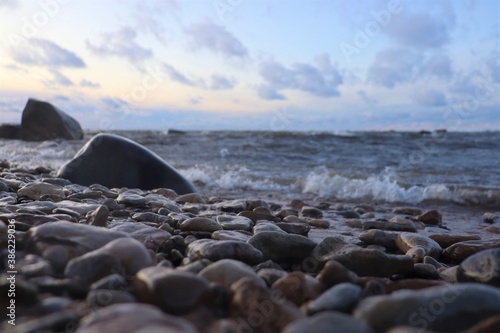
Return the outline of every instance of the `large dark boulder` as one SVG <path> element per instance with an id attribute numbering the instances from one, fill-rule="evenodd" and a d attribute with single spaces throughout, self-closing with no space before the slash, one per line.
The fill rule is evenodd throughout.
<path id="1" fill-rule="evenodd" d="M 17 124 L 1 124 L 0 127 L 0 139 L 20 139 L 21 137 L 21 125 Z"/>
<path id="2" fill-rule="evenodd" d="M 73 118 L 49 103 L 33 99 L 29 99 L 23 111 L 21 125 L 21 136 L 22 140 L 31 141 L 42 141 L 56 139 L 78 140 L 83 138 L 83 132 L 79 123 Z"/>
<path id="3" fill-rule="evenodd" d="M 101 184 L 110 188 L 116 187 L 139 188 L 145 190 L 157 188 L 171 188 L 179 194 L 191 193 L 196 191 L 193 185 L 160 157 L 145 147 L 131 140 L 117 135 L 107 134 L 98 134 L 88 141 L 77 153 L 73 158 L 59 169 L 57 177 L 64 178 L 81 185 Z"/>

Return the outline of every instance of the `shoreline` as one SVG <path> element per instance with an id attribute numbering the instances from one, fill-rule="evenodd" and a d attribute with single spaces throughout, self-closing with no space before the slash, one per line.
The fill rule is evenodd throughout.
<path id="1" fill-rule="evenodd" d="M 60 324 L 83 328 L 105 309 L 119 311 L 107 320 L 137 320 L 123 318 L 124 307 L 138 307 L 137 311 L 145 311 L 143 303 L 149 303 L 197 329 L 179 332 L 238 332 L 238 318 L 244 318 L 253 305 L 245 304 L 239 293 L 256 293 L 266 301 L 269 290 L 279 290 L 284 298 L 274 305 L 286 307 L 292 318 L 275 313 L 261 325 L 279 325 L 279 330 L 261 329 L 253 332 L 279 332 L 297 320 L 306 321 L 318 312 L 315 302 L 335 288 L 355 289 L 356 298 L 350 306 L 338 305 L 355 325 L 371 326 L 374 332 L 383 332 L 369 319 L 377 310 L 369 310 L 373 283 L 385 291 L 374 293 L 391 299 L 393 290 L 422 290 L 431 293 L 434 288 L 456 286 L 458 295 L 483 292 L 460 278 L 461 263 L 473 254 L 500 247 L 499 213 L 490 212 L 491 223 L 484 222 L 485 209 L 474 207 L 424 205 L 417 207 L 386 203 L 349 202 L 305 194 L 298 198 L 294 195 L 254 191 L 227 191 L 221 196 L 190 194 L 180 196 L 169 190 L 109 189 L 100 185 L 82 186 L 51 177 L 55 172 L 44 167 L 12 174 L 4 162 L 0 166 L 0 243 L 6 247 L 9 227 L 16 226 L 15 279 L 12 283 L 22 296 L 15 298 L 14 333 L 42 328 L 49 316 L 55 317 L 51 329 Z M 192 294 L 197 287 L 182 289 L 181 298 L 172 301 L 156 298 L 169 286 L 155 281 L 164 278 L 183 287 L 192 272 L 196 278 L 194 285 L 202 285 L 216 299 L 229 297 L 231 303 L 206 304 Z M 481 251 L 467 244 L 454 252 L 448 249 L 467 240 L 482 242 Z M 118 290 L 101 285 L 112 276 L 126 286 Z M 193 297 L 192 305 L 181 311 L 176 303 L 184 301 Z M 108 264 L 115 268 L 109 272 L 100 261 L 111 256 L 115 258 Z M 357 262 L 369 254 L 383 257 L 370 259 L 363 264 Z M 103 287 L 109 303 L 98 300 Z M 436 241 L 442 256 L 431 254 Z M 226 331 L 219 327 L 221 320 L 234 330 Z M 340 265 L 331 277 L 328 266 Z M 296 289 L 289 287 L 300 281 L 300 298 Z M 217 270 L 214 276 L 202 272 L 210 268 Z M 338 269 L 345 270 L 346 277 L 339 280 Z M 349 253 L 360 255 L 356 260 L 344 256 Z M 386 317 L 388 328 L 398 324 Z M 210 288 L 205 280 L 222 285 Z M 461 299 L 461 306 L 467 307 L 468 299 Z M 11 328 L 11 321 L 3 324 L 2 328 Z M 101 241 L 101 232 L 111 238 Z M 450 318 L 461 318 L 451 310 Z M 417 235 L 417 243 L 411 243 L 413 235 Z M 215 268 L 220 263 L 230 267 Z M 4 266 L 2 276 L 10 271 Z M 227 285 L 228 276 L 235 280 Z M 119 266 L 121 274 L 113 274 Z M 497 286 L 495 280 L 486 284 Z M 425 297 L 417 292 L 413 297 Z"/>

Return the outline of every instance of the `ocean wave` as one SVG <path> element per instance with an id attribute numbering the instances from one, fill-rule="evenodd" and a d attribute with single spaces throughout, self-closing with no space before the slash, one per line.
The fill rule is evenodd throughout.
<path id="1" fill-rule="evenodd" d="M 268 178 L 259 178 L 254 175 L 252 176 L 248 169 L 243 166 L 235 166 L 228 170 L 224 170 L 220 167 L 216 166 L 204 166 L 199 165 L 178 171 L 182 174 L 182 175 L 198 186 L 210 188 L 216 187 L 227 190 L 242 189 L 273 191 L 285 190 L 287 187 L 276 183 Z"/>
<path id="2" fill-rule="evenodd" d="M 397 172 L 392 168 L 386 168 L 382 173 L 365 178 L 352 178 L 338 174 L 324 167 L 321 167 L 309 173 L 302 185 L 302 192 L 325 196 L 335 197 L 339 199 L 349 200 L 358 199 L 367 199 L 395 203 L 403 203 L 416 204 L 424 202 L 451 203 L 462 205 L 469 205 L 489 207 L 500 207 L 500 189 L 493 189 L 477 187 L 453 186 L 448 186 L 444 184 L 417 185 L 407 186 L 397 181 Z"/>

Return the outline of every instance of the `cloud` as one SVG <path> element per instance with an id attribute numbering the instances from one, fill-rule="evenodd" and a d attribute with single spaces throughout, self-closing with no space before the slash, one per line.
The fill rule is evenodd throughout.
<path id="1" fill-rule="evenodd" d="M 393 88 L 396 84 L 408 81 L 415 76 L 414 68 L 422 62 L 422 56 L 412 51 L 399 48 L 391 48 L 380 51 L 377 55 L 374 62 L 367 71 L 367 80 L 388 88 Z"/>
<path id="2" fill-rule="evenodd" d="M 189 103 L 192 105 L 197 105 L 201 103 L 202 103 L 203 99 L 203 97 L 199 96 L 195 97 L 189 99 Z"/>
<path id="3" fill-rule="evenodd" d="M 449 17 L 454 14 L 447 11 L 448 16 L 437 17 L 429 13 L 407 13 L 394 18 L 385 30 L 387 34 L 403 46 L 419 48 L 437 48 L 447 44 L 450 40 L 450 30 L 453 26 L 454 20 Z"/>
<path id="4" fill-rule="evenodd" d="M 281 94 L 275 90 L 272 86 L 268 85 L 261 85 L 257 87 L 257 92 L 259 96 L 263 99 L 268 100 L 284 100 L 287 98 L 282 94 Z"/>
<path id="5" fill-rule="evenodd" d="M 223 55 L 230 58 L 246 58 L 248 55 L 248 51 L 242 43 L 222 26 L 221 26 L 208 21 L 203 23 L 194 24 L 186 28 L 185 31 L 194 41 L 197 48 L 204 48 L 216 53 Z"/>
<path id="6" fill-rule="evenodd" d="M 324 54 L 317 57 L 314 65 L 303 63 L 296 63 L 292 65 L 290 69 L 275 61 L 267 61 L 260 64 L 259 69 L 259 73 L 266 82 L 265 84 L 258 86 L 257 91 L 260 97 L 267 99 L 283 99 L 286 97 L 278 91 L 284 89 L 291 89 L 309 93 L 310 94 L 321 97 L 334 97 L 341 96 L 338 88 L 343 82 L 343 78 L 340 72 L 331 63 L 328 55 Z"/>
<path id="7" fill-rule="evenodd" d="M 153 56 L 153 52 L 149 49 L 141 47 L 136 41 L 137 35 L 136 31 L 129 27 L 123 27 L 123 28 L 113 33 L 104 33 L 101 42 L 97 45 L 92 44 L 88 39 L 86 42 L 87 47 L 94 53 L 101 56 L 115 56 L 123 58 L 135 65 L 140 62 Z"/>
<path id="8" fill-rule="evenodd" d="M 225 76 L 217 74 L 212 74 L 211 77 L 211 82 L 210 89 L 215 90 L 225 90 L 234 88 L 236 84 L 236 80 L 233 78 L 226 78 Z"/>
<path id="9" fill-rule="evenodd" d="M 48 40 L 35 38 L 34 37 L 21 46 L 11 50 L 12 58 L 18 63 L 30 66 L 46 66 L 50 68 L 61 68 L 65 67 L 70 68 L 83 68 L 87 66 L 82 59 L 73 52 L 66 49 Z"/>
<path id="10" fill-rule="evenodd" d="M 0 0 L 0 7 L 12 8 L 16 8 L 19 7 L 19 1 L 15 0 Z"/>
<path id="11" fill-rule="evenodd" d="M 50 72 L 52 75 L 52 80 L 46 80 L 42 81 L 43 84 L 48 87 L 59 86 L 73 86 L 74 84 L 70 79 L 59 71 L 55 69 L 51 69 Z"/>
<path id="12" fill-rule="evenodd" d="M 447 105 L 447 101 L 445 95 L 440 91 L 434 89 L 430 89 L 417 93 L 414 97 L 415 102 L 421 105 L 431 107 L 441 106 L 445 106 Z"/>
<path id="13" fill-rule="evenodd" d="M 100 84 L 99 83 L 95 83 L 91 81 L 84 79 L 82 79 L 79 84 L 81 87 L 96 88 L 100 88 Z"/>
<path id="14" fill-rule="evenodd" d="M 164 64 L 163 66 L 165 71 L 172 81 L 174 81 L 188 86 L 195 87 L 204 87 L 206 86 L 204 81 L 200 78 L 196 77 L 188 77 L 169 64 Z"/>
<path id="15" fill-rule="evenodd" d="M 445 78 L 449 78 L 452 76 L 451 59 L 447 55 L 441 54 L 433 55 L 422 64 L 422 72 L 439 77 Z"/>
<path id="16" fill-rule="evenodd" d="M 377 104 L 378 102 L 376 98 L 368 96 L 364 90 L 361 90 L 357 92 L 357 93 L 366 104 L 371 105 Z"/>

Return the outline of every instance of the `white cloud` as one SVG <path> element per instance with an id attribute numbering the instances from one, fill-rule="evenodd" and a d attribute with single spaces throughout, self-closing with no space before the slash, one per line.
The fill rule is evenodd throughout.
<path id="1" fill-rule="evenodd" d="M 18 63 L 30 66 L 46 66 L 50 68 L 61 68 L 63 67 L 82 68 L 86 67 L 84 61 L 75 53 L 60 46 L 55 43 L 45 39 L 33 38 L 16 48 L 11 50 L 12 58 Z"/>
<path id="2" fill-rule="evenodd" d="M 87 47 L 95 54 L 102 56 L 115 56 L 123 58 L 127 60 L 132 64 L 137 65 L 137 63 L 152 57 L 153 53 L 150 49 L 144 48 L 136 42 L 137 34 L 131 27 L 124 27 L 116 32 L 103 34 L 101 41 L 96 46 L 87 40 L 86 43 Z"/>
<path id="3" fill-rule="evenodd" d="M 93 82 L 85 79 L 82 79 L 79 84 L 81 87 L 96 88 L 100 88 L 100 84 L 98 83 Z"/>
<path id="4" fill-rule="evenodd" d="M 260 97 L 266 99 L 283 99 L 286 97 L 278 91 L 285 89 L 291 89 L 309 93 L 310 94 L 321 97 L 334 97 L 341 96 L 338 88 L 343 82 L 343 77 L 337 68 L 330 63 L 329 56 L 324 54 L 317 57 L 314 65 L 303 63 L 294 63 L 291 68 L 287 68 L 281 64 L 275 61 L 266 61 L 260 64 L 259 69 L 259 73 L 266 82 L 258 87 L 257 91 Z"/>
<path id="5" fill-rule="evenodd" d="M 433 89 L 429 89 L 424 91 L 419 92 L 413 97 L 416 103 L 420 105 L 432 107 L 439 106 L 445 106 L 448 104 L 446 98 L 446 96 L 440 91 Z"/>
<path id="6" fill-rule="evenodd" d="M 218 53 L 230 58 L 246 58 L 248 55 L 248 51 L 242 43 L 222 26 L 221 26 L 208 21 L 203 23 L 194 24 L 186 28 L 185 31 L 193 40 L 196 48 L 202 48 L 207 49 L 215 53 Z"/>
<path id="7" fill-rule="evenodd" d="M 377 54 L 374 63 L 369 67 L 367 75 L 368 81 L 381 85 L 388 88 L 393 88 L 396 84 L 408 81 L 415 76 L 415 67 L 422 63 L 422 56 L 413 51 L 400 48 L 390 48 L 381 51 Z"/>
<path id="8" fill-rule="evenodd" d="M 210 89 L 215 90 L 225 90 L 234 88 L 236 84 L 236 80 L 233 78 L 228 78 L 222 75 L 218 74 L 212 74 L 211 77 L 211 82 Z"/>

